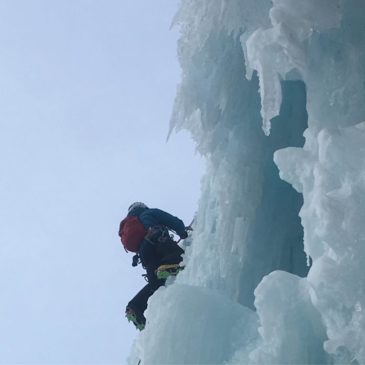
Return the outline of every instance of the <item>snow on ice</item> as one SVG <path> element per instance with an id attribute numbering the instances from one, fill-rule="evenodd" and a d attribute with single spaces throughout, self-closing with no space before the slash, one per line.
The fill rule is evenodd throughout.
<path id="1" fill-rule="evenodd" d="M 207 165 L 192 244 L 187 248 L 185 258 L 186 269 L 171 284 L 155 293 L 149 303 L 146 329 L 138 337 L 129 357 L 129 363 L 135 365 L 141 360 L 141 364 L 365 364 L 365 224 L 365 49 L 364 2 L 357 0 L 216 0 L 183 0 L 174 22 L 181 30 L 178 54 L 183 73 L 174 108 L 170 130 L 188 129 L 196 142 L 197 150 L 206 157 Z"/>

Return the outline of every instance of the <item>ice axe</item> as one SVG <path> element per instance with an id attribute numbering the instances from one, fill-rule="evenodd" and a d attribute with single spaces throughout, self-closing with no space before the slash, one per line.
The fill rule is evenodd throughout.
<path id="1" fill-rule="evenodd" d="M 194 224 L 195 218 L 196 217 L 194 217 L 190 224 L 187 226 L 185 228 L 186 231 L 191 232 L 193 231 L 192 225 Z M 175 242 L 178 243 L 183 239 L 179 238 L 179 240 Z"/>

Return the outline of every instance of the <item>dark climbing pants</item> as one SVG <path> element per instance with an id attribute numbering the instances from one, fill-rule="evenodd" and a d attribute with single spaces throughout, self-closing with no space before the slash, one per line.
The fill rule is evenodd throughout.
<path id="1" fill-rule="evenodd" d="M 182 260 L 181 256 L 185 251 L 173 241 L 154 243 L 145 240 L 142 243 L 139 253 L 143 267 L 146 269 L 147 273 L 148 284 L 140 290 L 134 298 L 128 303 L 127 307 L 131 308 L 142 315 L 147 307 L 147 302 L 150 296 L 161 286 L 165 284 L 165 280 L 157 279 L 155 271 L 160 265 L 167 264 L 179 264 Z"/>

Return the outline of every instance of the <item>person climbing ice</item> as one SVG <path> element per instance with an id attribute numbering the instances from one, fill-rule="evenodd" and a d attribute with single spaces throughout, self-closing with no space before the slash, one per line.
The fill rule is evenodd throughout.
<path id="1" fill-rule="evenodd" d="M 127 305 L 126 310 L 126 316 L 128 320 L 133 322 L 137 329 L 141 330 L 145 327 L 146 319 L 144 315 L 149 297 L 161 286 L 165 284 L 167 278 L 171 275 L 175 275 L 183 268 L 179 265 L 182 260 L 183 249 L 175 242 L 170 234 L 169 230 L 173 231 L 182 239 L 187 238 L 190 227 L 185 227 L 184 222 L 178 218 L 162 210 L 155 208 L 148 208 L 143 202 L 136 202 L 129 206 L 127 216 L 121 221 L 119 229 L 119 235 L 126 251 L 135 252 L 136 254 L 133 258 L 132 266 L 137 266 L 140 261 L 146 272 L 145 276 L 148 282 Z"/>

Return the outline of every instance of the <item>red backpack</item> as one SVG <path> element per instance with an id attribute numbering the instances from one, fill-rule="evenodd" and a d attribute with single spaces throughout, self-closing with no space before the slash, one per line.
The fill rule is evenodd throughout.
<path id="1" fill-rule="evenodd" d="M 146 228 L 143 225 L 140 221 L 137 216 L 129 216 L 124 219 L 120 224 L 119 235 L 121 239 L 123 245 L 125 249 L 131 252 L 138 252 L 139 247 L 145 236 L 147 232 Z"/>

